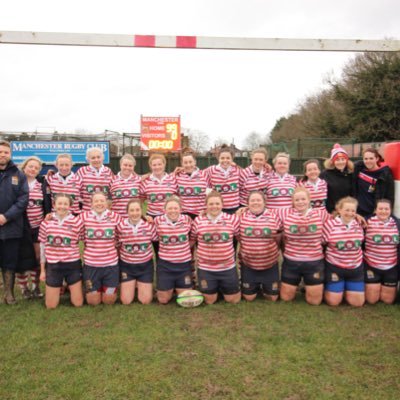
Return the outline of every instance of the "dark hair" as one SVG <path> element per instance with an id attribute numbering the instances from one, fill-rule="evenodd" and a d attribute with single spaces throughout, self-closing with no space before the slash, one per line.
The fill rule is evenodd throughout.
<path id="1" fill-rule="evenodd" d="M 221 153 L 226 152 L 230 153 L 232 157 L 233 160 L 234 156 L 234 152 L 231 146 L 230 146 L 226 144 L 222 144 L 218 150 L 217 153 L 217 158 L 219 158 L 221 154 Z"/>
<path id="2" fill-rule="evenodd" d="M 376 200 L 375 212 L 376 210 L 376 209 L 379 203 L 389 204 L 387 205 L 389 205 L 391 210 L 392 210 L 392 202 L 388 199 L 383 198 L 381 199 Z"/>
<path id="3" fill-rule="evenodd" d="M 188 156 L 192 156 L 194 160 L 195 158 L 196 160 L 196 154 L 194 150 L 192 148 L 188 147 L 184 147 L 181 151 L 180 157 L 182 162 L 183 157 Z"/>
<path id="4" fill-rule="evenodd" d="M 306 161 L 303 163 L 303 173 L 304 175 L 301 181 L 304 182 L 308 180 L 308 177 L 306 175 L 307 166 L 310 164 L 316 164 L 319 169 L 321 169 L 319 160 L 315 159 L 311 159 Z"/>
<path id="5" fill-rule="evenodd" d="M 142 204 L 140 199 L 130 199 L 127 204 L 126 208 L 126 212 L 128 212 L 130 205 L 134 203 L 138 203 L 141 207 L 141 203 Z"/>
<path id="6" fill-rule="evenodd" d="M 374 154 L 377 159 L 377 164 L 379 167 L 381 163 L 384 162 L 384 158 L 381 155 L 376 149 L 372 147 L 368 147 L 367 149 L 363 150 L 362 155 L 364 156 L 366 152 L 369 152 Z"/>

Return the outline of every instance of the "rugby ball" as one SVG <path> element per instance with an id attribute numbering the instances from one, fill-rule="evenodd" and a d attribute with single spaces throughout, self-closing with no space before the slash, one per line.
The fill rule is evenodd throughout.
<path id="1" fill-rule="evenodd" d="M 177 300 L 177 304 L 185 308 L 192 308 L 201 305 L 204 299 L 203 295 L 198 291 L 196 290 L 186 290 L 184 291 L 178 295 Z"/>

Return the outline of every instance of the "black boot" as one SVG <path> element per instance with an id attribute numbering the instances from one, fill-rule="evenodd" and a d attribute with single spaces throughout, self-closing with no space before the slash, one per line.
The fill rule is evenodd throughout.
<path id="1" fill-rule="evenodd" d="M 16 304 L 16 301 L 14 295 L 14 294 L 15 272 L 10 270 L 6 270 L 2 270 L 3 275 L 4 293 L 4 302 L 9 305 Z"/>

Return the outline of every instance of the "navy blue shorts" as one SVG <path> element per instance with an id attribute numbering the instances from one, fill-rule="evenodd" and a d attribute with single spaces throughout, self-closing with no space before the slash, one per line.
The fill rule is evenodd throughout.
<path id="1" fill-rule="evenodd" d="M 16 238 L 14 239 L 10 239 L 0 240 L 0 268 L 9 270 L 16 271 L 19 259 L 19 254 L 21 238 Z"/>
<path id="2" fill-rule="evenodd" d="M 288 285 L 298 286 L 302 278 L 306 286 L 310 286 L 319 285 L 324 283 L 324 278 L 325 264 L 324 260 L 310 261 L 296 261 L 290 260 L 284 257 L 282 267 L 282 275 L 281 279 L 283 283 L 290 284 Z"/>
<path id="3" fill-rule="evenodd" d="M 364 281 L 364 267 L 362 263 L 359 267 L 351 269 L 347 269 L 336 266 L 326 261 L 326 277 L 325 290 L 330 292 L 341 293 L 347 291 L 360 292 L 364 292 L 365 288 Z"/>
<path id="4" fill-rule="evenodd" d="M 270 268 L 261 270 L 254 269 L 242 264 L 241 269 L 242 293 L 248 295 L 252 295 L 257 293 L 261 289 L 264 294 L 271 295 L 279 295 L 279 271 L 278 262 Z"/>
<path id="5" fill-rule="evenodd" d="M 145 263 L 137 264 L 131 264 L 127 263 L 122 260 L 119 261 L 120 271 L 120 282 L 128 282 L 133 280 L 137 280 L 138 282 L 147 283 L 153 283 L 154 269 L 153 259 L 151 259 Z"/>
<path id="6" fill-rule="evenodd" d="M 63 286 L 64 279 L 68 285 L 72 285 L 82 280 L 82 267 L 80 259 L 72 262 L 46 263 L 46 285 L 50 287 L 58 288 Z"/>
<path id="7" fill-rule="evenodd" d="M 395 266 L 389 269 L 384 270 L 372 267 L 365 263 L 365 268 L 364 279 L 366 284 L 374 284 L 379 283 L 383 286 L 392 287 L 397 287 L 398 279 L 399 275 L 398 266 Z"/>
<path id="8" fill-rule="evenodd" d="M 114 294 L 116 291 L 119 284 L 119 268 L 118 263 L 117 265 L 104 267 L 95 267 L 84 265 L 83 270 L 83 278 L 85 286 L 86 293 L 95 292 L 103 292 L 107 294 Z"/>
<path id="9" fill-rule="evenodd" d="M 31 234 L 33 243 L 38 243 L 39 241 L 39 227 L 35 228 L 32 228 L 31 230 Z"/>
<path id="10" fill-rule="evenodd" d="M 240 292 L 240 289 L 238 273 L 236 267 L 227 270 L 221 271 L 214 271 L 204 270 L 198 267 L 198 282 L 200 291 L 205 294 L 216 294 L 219 290 L 223 294 L 228 295 L 232 295 Z"/>
<path id="11" fill-rule="evenodd" d="M 192 265 L 191 261 L 186 262 L 182 263 L 172 263 L 162 259 L 158 259 L 157 266 L 157 290 L 166 291 L 178 288 L 179 289 L 188 289 L 192 288 L 193 284 L 192 275 Z"/>

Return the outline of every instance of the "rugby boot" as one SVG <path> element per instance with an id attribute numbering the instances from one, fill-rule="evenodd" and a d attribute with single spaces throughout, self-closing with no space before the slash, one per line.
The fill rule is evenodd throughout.
<path id="1" fill-rule="evenodd" d="M 37 299 L 43 298 L 44 296 L 44 295 L 41 291 L 39 286 L 36 286 L 31 292 L 31 294 L 32 298 Z"/>
<path id="2" fill-rule="evenodd" d="M 3 271 L 4 292 L 4 300 L 5 304 L 11 305 L 16 304 L 16 300 L 14 296 L 14 288 L 15 276 L 15 272 L 10 270 L 4 270 L 3 268 L 2 273 Z"/>

